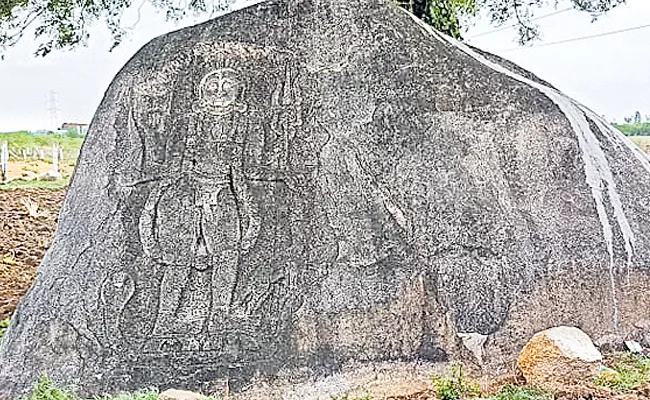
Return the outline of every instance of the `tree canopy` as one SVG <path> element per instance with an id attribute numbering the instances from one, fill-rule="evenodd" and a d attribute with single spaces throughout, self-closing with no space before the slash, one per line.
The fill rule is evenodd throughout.
<path id="1" fill-rule="evenodd" d="M 540 33 L 537 26 L 533 22 L 537 9 L 549 3 L 554 3 L 556 8 L 561 1 L 537 0 L 395 0 L 398 5 L 409 10 L 415 15 L 438 30 L 458 39 L 462 39 L 461 29 L 463 25 L 479 12 L 486 12 L 489 16 L 493 25 L 500 26 L 513 21 L 518 30 L 519 38 L 519 43 L 523 45 L 531 42 L 539 38 Z M 590 13 L 594 19 L 618 5 L 625 3 L 625 0 L 565 0 L 564 3 L 569 3 L 574 9 Z"/>
<path id="2" fill-rule="evenodd" d="M 37 44 L 36 55 L 45 56 L 53 50 L 71 48 L 86 44 L 89 38 L 89 27 L 96 22 L 104 23 L 110 31 L 113 39 L 113 46 L 119 45 L 127 31 L 122 24 L 122 16 L 125 10 L 134 6 L 131 0 L 0 0 L 0 49 L 14 46 L 26 34 L 34 34 Z M 540 7 L 550 3 L 558 4 L 558 0 L 391 0 L 398 6 L 405 8 L 435 28 L 456 38 L 462 39 L 461 30 L 469 20 L 480 12 L 486 12 L 496 27 L 513 21 L 518 28 L 520 43 L 524 44 L 535 40 L 539 35 L 538 27 L 534 24 L 533 19 Z M 188 0 L 181 2 L 174 0 L 142 0 L 151 3 L 166 13 L 168 19 L 177 20 L 193 15 L 204 13 L 212 13 L 228 9 L 234 0 Z M 625 2 L 625 0 L 564 0 L 571 3 L 572 8 L 590 13 L 594 18 L 616 6 Z"/>

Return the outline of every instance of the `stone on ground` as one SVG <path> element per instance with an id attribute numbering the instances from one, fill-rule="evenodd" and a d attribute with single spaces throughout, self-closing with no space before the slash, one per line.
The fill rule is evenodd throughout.
<path id="1" fill-rule="evenodd" d="M 587 334 L 577 328 L 562 326 L 545 330 L 534 335 L 522 350 L 517 360 L 517 364 L 528 384 L 551 389 L 563 384 L 583 384 L 589 381 L 598 374 L 602 356 Z"/>
<path id="2" fill-rule="evenodd" d="M 23 171 L 21 175 L 20 179 L 24 181 L 33 181 L 38 179 L 38 175 L 34 172 L 32 171 Z"/>
<path id="3" fill-rule="evenodd" d="M 158 400 L 200 400 L 205 398 L 205 396 L 194 392 L 182 390 L 174 389 L 169 389 L 164 391 L 159 395 Z"/>
<path id="4" fill-rule="evenodd" d="M 40 180 L 47 181 L 55 181 L 62 180 L 63 178 L 62 174 L 60 172 L 54 171 L 48 171 L 38 176 L 39 181 Z"/>

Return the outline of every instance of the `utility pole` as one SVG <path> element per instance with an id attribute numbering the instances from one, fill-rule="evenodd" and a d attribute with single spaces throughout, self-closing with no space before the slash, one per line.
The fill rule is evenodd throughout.
<path id="1" fill-rule="evenodd" d="M 60 155 L 59 151 L 59 147 L 55 144 L 54 143 L 52 150 L 52 171 L 55 175 L 59 173 L 59 155 Z"/>
<path id="2" fill-rule="evenodd" d="M 8 145 L 6 141 L 1 144 L 0 155 L 0 182 L 8 181 L 8 164 L 9 156 Z"/>

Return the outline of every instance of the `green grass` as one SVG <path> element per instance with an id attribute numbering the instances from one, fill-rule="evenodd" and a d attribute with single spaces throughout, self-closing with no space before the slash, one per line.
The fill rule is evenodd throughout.
<path id="1" fill-rule="evenodd" d="M 57 181 L 46 181 L 38 180 L 28 181 L 16 180 L 6 183 L 0 183 L 0 190 L 14 190 L 24 188 L 34 188 L 57 189 L 62 189 L 67 187 L 70 181 L 70 177 L 65 177 L 64 175 L 64 179 Z"/>
<path id="2" fill-rule="evenodd" d="M 554 396 L 550 393 L 541 390 L 536 388 L 511 385 L 505 385 L 499 393 L 486 399 L 487 400 L 553 400 Z"/>
<path id="3" fill-rule="evenodd" d="M 72 400 L 78 398 L 70 391 L 64 390 L 56 386 L 50 378 L 46 375 L 42 375 L 41 379 L 35 384 L 29 397 L 24 398 L 24 400 Z"/>
<path id="4" fill-rule="evenodd" d="M 629 392 L 642 385 L 650 381 L 650 358 L 628 352 L 623 354 L 612 362 L 611 368 L 619 374 L 615 375 L 600 375 L 595 379 L 595 383 L 600 386 L 606 387 L 616 392 L 622 393 Z"/>
<path id="5" fill-rule="evenodd" d="M 1 341 L 8 327 L 10 322 L 10 318 L 7 318 L 3 320 L 0 320 L 0 341 Z"/>
<path id="6" fill-rule="evenodd" d="M 14 190 L 24 188 L 33 188 L 56 189 L 62 189 L 67 187 L 70 181 L 69 177 L 68 177 L 58 181 L 43 181 L 39 180 L 27 181 L 17 180 L 2 184 L 0 184 L 0 190 Z"/>
<path id="7" fill-rule="evenodd" d="M 42 374 L 40 380 L 33 385 L 32 393 L 27 397 L 22 398 L 19 400 L 157 400 L 160 393 L 156 390 L 145 390 L 128 393 L 122 393 L 114 395 L 98 396 L 91 399 L 85 399 L 77 395 L 74 391 L 62 389 L 50 378 L 46 374 Z M 202 400 L 223 400 L 222 396 L 217 395 L 215 396 L 205 396 Z"/>
<path id="8" fill-rule="evenodd" d="M 0 143 L 6 141 L 8 145 L 10 152 L 21 154 L 22 150 L 39 148 L 46 149 L 51 149 L 54 144 L 58 145 L 63 149 L 65 159 L 76 159 L 78 157 L 80 148 L 83 142 L 84 138 L 74 134 L 35 134 L 25 131 L 20 132 L 0 133 Z"/>
<path id="9" fill-rule="evenodd" d="M 51 378 L 44 374 L 41 377 L 39 381 L 34 384 L 31 394 L 27 397 L 20 400 L 83 400 L 72 391 L 63 389 L 56 385 Z M 147 391 L 138 391 L 131 393 L 124 393 L 112 396 L 95 397 L 91 400 L 157 400 L 159 394 L 158 391 L 152 390 Z"/>
<path id="10" fill-rule="evenodd" d="M 623 133 L 627 136 L 650 135 L 650 122 L 643 122 L 639 123 L 619 124 L 614 123 L 612 125 Z"/>
<path id="11" fill-rule="evenodd" d="M 449 373 L 445 376 L 432 378 L 432 381 L 436 395 L 440 400 L 458 400 L 469 397 L 476 397 L 480 395 L 480 390 L 478 385 L 472 383 L 466 379 L 462 371 L 462 365 L 452 365 Z"/>

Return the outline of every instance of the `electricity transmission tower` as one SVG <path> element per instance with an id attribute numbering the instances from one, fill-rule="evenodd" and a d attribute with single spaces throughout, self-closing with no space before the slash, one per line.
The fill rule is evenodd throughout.
<path id="1" fill-rule="evenodd" d="M 49 125 L 50 123 L 49 129 L 53 130 L 57 130 L 59 128 L 60 118 L 60 114 L 61 110 L 59 106 L 59 102 L 58 93 L 54 91 L 49 91 L 47 99 L 47 109 L 49 117 Z"/>

